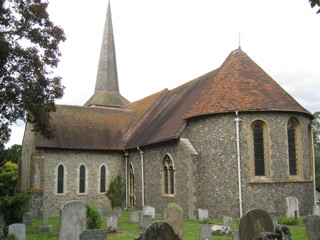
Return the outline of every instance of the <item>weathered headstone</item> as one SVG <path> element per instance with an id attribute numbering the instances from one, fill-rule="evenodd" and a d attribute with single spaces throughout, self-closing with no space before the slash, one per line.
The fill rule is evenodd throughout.
<path id="1" fill-rule="evenodd" d="M 226 226 L 230 227 L 232 225 L 232 221 L 233 221 L 232 217 L 226 216 L 223 217 L 224 226 Z"/>
<path id="2" fill-rule="evenodd" d="M 266 211 L 259 209 L 253 209 L 249 211 L 240 219 L 239 228 L 239 234 L 240 240 L 246 240 L 253 239 L 259 234 L 263 232 L 274 232 L 274 225 L 271 217 Z"/>
<path id="3" fill-rule="evenodd" d="M 211 240 L 212 238 L 212 229 L 211 225 L 205 224 L 203 225 L 201 225 L 200 228 L 200 240 Z"/>
<path id="4" fill-rule="evenodd" d="M 139 215 L 138 211 L 130 211 L 130 223 L 139 223 Z"/>
<path id="5" fill-rule="evenodd" d="M 183 210 L 181 206 L 179 204 L 175 203 L 169 203 L 167 207 L 165 208 L 163 216 L 164 216 L 164 220 L 170 224 L 173 228 L 176 234 L 181 238 L 182 238 L 183 232 Z"/>
<path id="6" fill-rule="evenodd" d="M 119 218 L 121 217 L 121 208 L 119 207 L 115 207 L 113 213 L 117 215 L 118 219 Z"/>
<path id="7" fill-rule="evenodd" d="M 295 197 L 286 197 L 286 207 L 287 205 L 286 212 L 286 216 L 289 217 L 295 218 L 299 218 L 299 206 L 298 199 Z"/>
<path id="8" fill-rule="evenodd" d="M 149 225 L 152 223 L 152 216 L 150 215 L 142 215 L 141 217 L 140 224 L 140 228 L 144 229 Z"/>
<path id="9" fill-rule="evenodd" d="M 25 240 L 26 238 L 26 231 L 25 224 L 17 223 L 15 224 L 9 225 L 8 232 L 9 236 L 10 234 L 14 234 L 15 236 L 15 240 Z"/>
<path id="10" fill-rule="evenodd" d="M 107 226 L 108 232 L 116 232 L 118 229 L 117 222 L 118 224 L 118 215 L 115 213 L 114 213 L 108 218 L 107 222 Z"/>
<path id="11" fill-rule="evenodd" d="M 48 209 L 46 204 L 42 207 L 43 219 L 43 226 L 40 226 L 38 230 L 40 234 L 41 233 L 46 233 L 51 232 L 49 233 L 53 232 L 53 227 L 50 225 L 48 225 Z"/>
<path id="12" fill-rule="evenodd" d="M 320 202 L 316 203 L 313 207 L 313 215 L 315 215 L 320 216 Z"/>
<path id="13" fill-rule="evenodd" d="M 180 240 L 180 238 L 175 232 L 173 228 L 169 223 L 165 222 L 155 222 L 147 227 L 144 231 L 136 240 Z M 149 216 L 151 215 L 147 215 L 145 216 Z"/>
<path id="14" fill-rule="evenodd" d="M 307 218 L 306 216 L 305 222 L 308 235 L 308 239 L 311 240 L 320 240 L 320 216 L 308 216 Z"/>
<path id="15" fill-rule="evenodd" d="M 198 217 L 199 221 L 204 221 L 209 219 L 209 217 L 208 210 L 206 209 L 198 209 Z"/>
<path id="16" fill-rule="evenodd" d="M 232 236 L 232 240 L 239 240 L 240 239 L 239 235 L 239 231 L 233 231 Z"/>
<path id="17" fill-rule="evenodd" d="M 107 207 L 102 207 L 100 208 L 102 215 L 103 216 L 107 216 L 108 215 L 108 211 Z"/>
<path id="18" fill-rule="evenodd" d="M 155 217 L 155 208 L 150 206 L 144 206 L 142 211 L 142 215 L 151 215 L 153 220 Z"/>
<path id="19" fill-rule="evenodd" d="M 100 229 L 92 229 L 88 230 L 84 230 L 80 235 L 80 240 L 106 240 L 106 234 L 104 230 Z"/>
<path id="20" fill-rule="evenodd" d="M 32 213 L 30 212 L 26 212 L 25 214 L 24 212 L 23 219 L 23 223 L 28 226 L 31 225 L 32 225 Z"/>
<path id="21" fill-rule="evenodd" d="M 79 201 L 70 201 L 63 205 L 60 210 L 60 225 L 59 240 L 79 240 L 79 236 L 86 227 L 86 222 L 87 210 L 85 205 Z"/>

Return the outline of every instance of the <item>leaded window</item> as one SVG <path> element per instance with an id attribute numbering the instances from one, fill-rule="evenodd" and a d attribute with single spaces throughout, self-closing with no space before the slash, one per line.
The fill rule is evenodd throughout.
<path id="1" fill-rule="evenodd" d="M 105 166 L 101 166 L 100 171 L 100 191 L 101 193 L 106 192 L 106 168 Z"/>
<path id="2" fill-rule="evenodd" d="M 253 132 L 254 152 L 255 175 L 256 176 L 265 176 L 265 150 L 264 131 L 263 124 L 260 122 L 258 122 L 254 124 L 253 128 Z"/>
<path id="3" fill-rule="evenodd" d="M 288 142 L 288 146 L 289 164 L 289 171 L 290 175 L 297 175 L 297 148 L 296 129 L 296 124 L 294 120 L 289 120 L 287 127 Z"/>
<path id="4" fill-rule="evenodd" d="M 130 162 L 129 167 L 129 205 L 130 207 L 134 207 L 135 205 L 135 195 L 134 186 L 135 182 L 134 175 L 134 169 L 132 164 Z"/>
<path id="5" fill-rule="evenodd" d="M 86 170 L 84 165 L 81 165 L 80 168 L 80 174 L 79 189 L 79 193 L 85 193 L 86 176 Z"/>
<path id="6" fill-rule="evenodd" d="M 58 167 L 58 174 L 57 189 L 57 193 L 63 193 L 64 191 L 64 167 L 61 163 Z"/>
<path id="7" fill-rule="evenodd" d="M 163 160 L 162 174 L 163 178 L 163 190 L 164 194 L 168 194 L 173 195 L 175 192 L 175 171 L 171 157 L 168 155 L 166 155 Z"/>

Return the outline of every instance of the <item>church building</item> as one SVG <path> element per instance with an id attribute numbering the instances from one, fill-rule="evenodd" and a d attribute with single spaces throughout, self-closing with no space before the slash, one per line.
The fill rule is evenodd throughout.
<path id="1" fill-rule="evenodd" d="M 312 212 L 314 193 L 314 168 L 312 148 L 311 122 L 313 115 L 304 108 L 246 54 L 240 47 L 230 53 L 220 67 L 209 72 L 172 90 L 165 89 L 132 103 L 120 94 L 118 83 L 115 48 L 112 25 L 111 12 L 109 3 L 106 19 L 94 94 L 83 106 L 57 105 L 57 110 L 50 115 L 55 137 L 48 140 L 38 133 L 33 132 L 30 124 L 26 125 L 22 148 L 22 157 L 19 167 L 19 188 L 32 194 L 32 210 L 35 215 L 39 214 L 43 205 L 47 206 L 50 215 L 58 215 L 61 206 L 68 201 L 76 200 L 99 207 L 111 207 L 109 200 L 105 194 L 111 181 L 118 175 L 126 182 L 125 207 L 140 210 L 146 205 L 155 207 L 157 213 L 161 213 L 168 203 L 175 202 L 183 206 L 185 217 L 197 218 L 197 209 L 208 209 L 210 218 L 220 218 L 224 216 L 241 217 L 243 213 L 253 208 L 260 208 L 277 215 L 284 215 L 286 208 L 286 197 L 292 196 L 298 198 L 301 216 Z"/>

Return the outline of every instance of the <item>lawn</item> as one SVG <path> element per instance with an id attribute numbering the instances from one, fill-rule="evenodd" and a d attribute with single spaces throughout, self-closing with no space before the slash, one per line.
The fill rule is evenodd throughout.
<path id="1" fill-rule="evenodd" d="M 139 224 L 129 224 L 129 212 L 123 211 L 122 216 L 118 221 L 118 233 L 108 233 L 107 240 L 132 240 L 140 235 L 142 231 L 139 227 Z M 38 227 L 42 225 L 42 220 L 38 219 L 33 219 L 33 226 L 27 226 L 27 236 L 26 240 L 58 240 L 59 226 L 59 217 L 53 217 L 49 219 L 49 224 L 53 226 L 53 233 L 38 233 Z M 198 220 L 189 219 L 185 219 L 183 229 L 184 235 L 183 240 L 198 240 L 199 236 L 200 224 Z M 302 219 L 298 225 L 293 226 L 289 226 L 292 235 L 292 239 L 297 240 L 303 240 L 307 239 L 307 235 L 305 227 Z M 214 239 L 217 240 L 230 240 L 233 238 L 230 236 L 215 236 Z M 211 224 L 223 225 L 223 221 L 214 220 L 210 220 Z M 107 228 L 106 224 L 106 220 L 105 218 L 102 226 L 103 230 Z M 231 228 L 236 229 L 236 222 L 235 220 Z M 157 216 L 156 220 L 161 220 L 159 216 Z"/>

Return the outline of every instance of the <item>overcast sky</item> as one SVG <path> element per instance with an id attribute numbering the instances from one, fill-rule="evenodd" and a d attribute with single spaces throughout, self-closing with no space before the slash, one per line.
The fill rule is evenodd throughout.
<path id="1" fill-rule="evenodd" d="M 312 113 L 320 110 L 320 14 L 315 14 L 317 9 L 311 9 L 308 0 L 293 1 L 289 0 L 270 0 L 266 1 L 244 0 L 111 0 L 111 7 L 117 59 L 119 85 L 121 94 L 130 101 L 135 101 L 166 88 L 171 89 L 219 67 L 230 53 L 239 46 L 239 31 L 242 50 L 246 53 L 304 107 Z M 65 87 L 64 97 L 57 104 L 82 105 L 93 95 L 108 0 L 51 0 L 49 6 L 49 14 L 54 23 L 64 29 L 67 39 L 61 46 L 62 57 L 56 73 L 63 78 L 62 82 Z M 11 141 L 6 145 L 21 144 L 25 125 L 14 126 Z"/>

